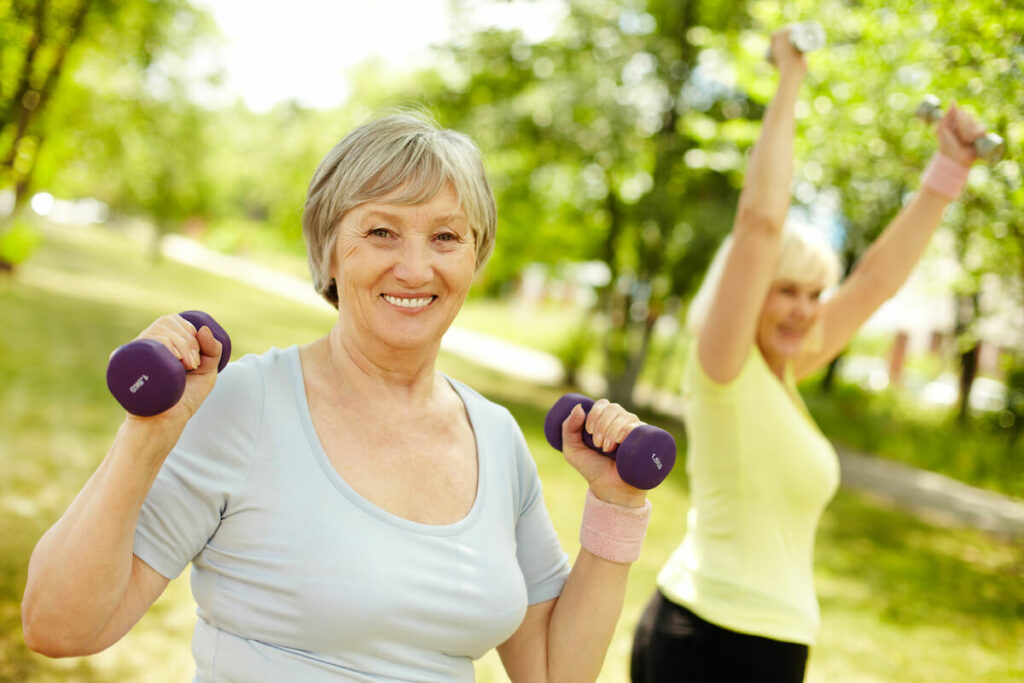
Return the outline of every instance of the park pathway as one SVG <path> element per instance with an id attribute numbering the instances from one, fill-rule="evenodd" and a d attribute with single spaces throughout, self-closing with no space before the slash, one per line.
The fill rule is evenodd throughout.
<path id="1" fill-rule="evenodd" d="M 1024 501 L 991 491 L 977 488 L 939 474 L 837 446 L 840 460 L 842 485 L 846 488 L 860 491 L 882 502 L 904 510 L 931 524 L 946 526 L 970 526 L 1004 539 L 1024 541 Z M 310 282 L 245 260 L 211 251 L 193 241 L 179 236 L 171 235 L 164 238 L 162 252 L 169 258 L 228 277 L 324 311 L 332 311 L 331 307 L 314 292 Z M 486 334 L 452 326 L 442 341 L 442 349 L 478 364 L 541 384 L 557 385 L 563 378 L 561 362 L 551 355 L 504 341 Z M 638 398 L 655 409 L 677 414 L 678 397 L 663 396 Z"/>

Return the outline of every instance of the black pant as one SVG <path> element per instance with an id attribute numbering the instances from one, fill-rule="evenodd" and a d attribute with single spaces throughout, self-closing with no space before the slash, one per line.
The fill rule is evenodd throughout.
<path id="1" fill-rule="evenodd" d="M 728 630 L 705 621 L 689 610 L 672 602 L 656 592 L 642 615 L 635 632 L 631 662 L 631 683 L 799 683 L 803 681 L 809 650 L 806 645 L 769 639 Z"/>

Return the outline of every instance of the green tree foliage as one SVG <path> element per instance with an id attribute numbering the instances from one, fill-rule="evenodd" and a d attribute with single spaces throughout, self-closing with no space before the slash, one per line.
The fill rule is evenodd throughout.
<path id="1" fill-rule="evenodd" d="M 566 21 L 549 40 L 531 44 L 517 31 L 484 31 L 448 48 L 443 64 L 444 88 L 431 99 L 447 124 L 471 132 L 486 150 L 499 199 L 503 231 L 491 268 L 498 283 L 508 278 L 527 261 L 554 263 L 596 259 L 606 263 L 611 277 L 600 293 L 594 320 L 603 328 L 603 347 L 610 396 L 627 404 L 645 359 L 655 320 L 693 290 L 712 250 L 728 229 L 736 200 L 742 154 L 756 129 L 746 124 L 745 117 L 758 117 L 761 109 L 743 93 L 716 79 L 714 62 L 701 63 L 702 43 L 714 31 L 734 33 L 743 14 L 744 2 L 608 2 L 570 1 Z"/>
<path id="2" fill-rule="evenodd" d="M 798 115 L 794 206 L 831 228 L 846 262 L 850 267 L 904 203 L 936 145 L 928 126 L 912 114 L 929 91 L 969 109 L 1009 140 L 1008 159 L 993 167 L 976 167 L 964 202 L 949 212 L 948 224 L 958 237 L 967 274 L 1021 271 L 1019 231 L 1021 125 L 1015 119 L 1021 103 L 1021 12 L 1007 12 L 994 0 L 971 2 L 970 7 L 914 0 L 780 4 L 766 1 L 614 2 L 573 0 L 563 25 L 550 39 L 530 44 L 518 33 L 492 30 L 466 37 L 445 52 L 443 87 L 431 100 L 448 124 L 470 131 L 482 142 L 493 167 L 505 230 L 494 259 L 499 282 L 519 269 L 524 259 L 551 262 L 597 258 L 608 264 L 612 278 L 601 296 L 595 320 L 603 322 L 606 369 L 613 398 L 628 401 L 647 350 L 654 320 L 693 291 L 713 248 L 729 229 L 746 153 L 759 131 L 759 119 L 775 85 L 773 70 L 763 59 L 768 33 L 786 23 L 813 18 L 822 21 L 829 36 L 829 47 L 810 56 L 811 69 Z M 967 277 L 963 295 L 973 296 L 982 278 Z"/>
<path id="3" fill-rule="evenodd" d="M 132 91 L 134 96 L 146 87 L 151 65 L 169 43 L 185 47 L 185 38 L 196 25 L 195 16 L 185 0 L 14 0 L 0 4 L 0 189 L 13 189 L 20 204 L 28 191 L 45 143 L 52 144 L 54 136 L 77 128 L 76 109 L 90 103 L 93 89 L 102 81 L 106 89 L 119 87 Z M 102 62 L 107 68 L 96 68 Z"/>
<path id="4" fill-rule="evenodd" d="M 812 57 L 809 85 L 800 123 L 795 193 L 799 201 L 813 202 L 824 196 L 836 200 L 843 224 L 842 255 L 849 269 L 919 184 L 919 175 L 938 144 L 927 124 L 913 116 L 925 94 L 936 94 L 947 107 L 951 101 L 971 112 L 1008 142 L 1005 159 L 994 165 L 979 164 L 972 170 L 968 191 L 947 212 L 945 224 L 954 237 L 954 250 L 964 272 L 955 285 L 958 347 L 962 362 L 960 413 L 966 418 L 967 399 L 976 368 L 979 321 L 996 310 L 982 305 L 985 289 L 1007 291 L 1024 307 L 1024 228 L 1020 162 L 1024 133 L 1019 117 L 1024 101 L 1024 13 L 995 0 L 973 0 L 968 4 L 925 2 L 918 0 L 869 0 L 853 5 L 843 2 L 789 3 L 786 16 L 775 3 L 756 3 L 754 15 L 766 26 L 813 13 L 822 21 L 829 36 L 829 47 Z"/>

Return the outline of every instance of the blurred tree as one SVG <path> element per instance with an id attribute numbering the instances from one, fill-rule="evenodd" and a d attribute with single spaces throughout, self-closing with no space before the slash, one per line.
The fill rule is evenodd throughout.
<path id="1" fill-rule="evenodd" d="M 488 275 L 499 286 L 531 260 L 553 264 L 597 259 L 607 264 L 609 276 L 596 303 L 595 322 L 600 328 L 610 398 L 629 405 L 658 317 L 694 288 L 714 246 L 728 230 L 735 204 L 743 153 L 757 131 L 746 117 L 759 118 L 761 107 L 732 87 L 712 39 L 716 32 L 733 34 L 744 16 L 745 1 L 736 0 L 677 2 L 611 2 L 603 0 L 568 1 L 566 19 L 551 38 L 531 44 L 520 32 L 491 30 L 464 36 L 446 49 L 440 70 L 444 88 L 431 98 L 446 124 L 470 132 L 484 147 L 495 183 L 504 230 Z"/>
<path id="2" fill-rule="evenodd" d="M 55 95 L 59 93 L 64 72 L 86 70 L 90 57 L 105 56 L 123 68 L 129 64 L 138 83 L 145 82 L 146 70 L 171 37 L 179 40 L 182 34 L 173 32 L 192 9 L 184 0 L 13 0 L 0 6 L 0 158 L 0 188 L 14 189 L 18 205 L 25 198 L 44 141 L 50 132 L 45 115 Z"/>
<path id="3" fill-rule="evenodd" d="M 973 0 L 968 6 L 912 0 L 868 0 L 854 4 L 831 0 L 826 2 L 752 3 L 752 16 L 759 25 L 771 26 L 814 15 L 825 25 L 829 46 L 810 57 L 811 67 L 797 135 L 797 159 L 794 195 L 799 205 L 827 207 L 836 213 L 825 221 L 839 221 L 836 239 L 847 268 L 853 268 L 865 249 L 917 188 L 920 174 L 937 145 L 928 125 L 913 116 L 920 101 L 929 93 L 939 96 L 944 107 L 955 101 L 1008 140 L 1006 158 L 994 166 L 975 165 L 967 192 L 947 212 L 945 225 L 954 238 L 954 250 L 963 272 L 949 305 L 957 314 L 958 353 L 961 367 L 961 419 L 967 418 L 967 399 L 976 369 L 978 325 L 990 312 L 976 305 L 983 287 L 1007 289 L 1024 310 L 1024 244 L 1020 240 L 1022 193 L 1019 161 L 1024 128 L 1018 119 L 1024 100 L 1024 13 L 1008 10 L 999 0 Z"/>

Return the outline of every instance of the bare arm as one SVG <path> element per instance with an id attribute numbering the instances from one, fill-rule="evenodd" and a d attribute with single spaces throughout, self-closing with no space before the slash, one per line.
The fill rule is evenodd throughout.
<path id="1" fill-rule="evenodd" d="M 585 549 L 581 549 L 561 594 L 558 598 L 529 607 L 524 621 L 510 639 L 497 648 L 511 681 L 528 683 L 594 681 L 599 674 L 622 608 L 630 564 L 613 562 L 596 556 Z M 626 507 L 643 507 L 647 493 L 622 482 L 615 469 L 614 461 L 587 448 L 580 439 L 585 417 L 581 409 L 575 408 L 563 425 L 563 442 L 566 459 L 585 476 L 594 495 L 602 500 Z M 633 427 L 639 424 L 637 417 L 601 399 L 592 407 L 586 418 L 587 431 L 594 435 L 596 445 L 621 442 Z"/>
<path id="2" fill-rule="evenodd" d="M 698 340 L 698 358 L 710 378 L 723 383 L 730 381 L 739 373 L 754 341 L 758 316 L 772 279 L 784 225 L 790 202 L 794 116 L 795 105 L 806 69 L 806 59 L 788 42 L 788 27 L 772 35 L 772 55 L 781 72 L 776 94 L 765 112 L 760 137 L 752 151 L 732 230 L 733 244 L 707 318 L 702 327 Z"/>
<path id="3" fill-rule="evenodd" d="M 940 222 L 949 199 L 924 186 L 889 224 L 868 250 L 833 298 L 824 304 L 822 311 L 824 341 L 820 349 L 800 356 L 795 362 L 795 374 L 798 381 L 832 360 L 849 342 L 860 327 L 883 303 L 896 294 L 918 262 Z M 952 105 L 936 128 L 940 153 L 966 167 L 975 162 L 976 154 L 971 143 L 984 132 L 982 126 L 965 112 Z"/>
<path id="4" fill-rule="evenodd" d="M 170 453 L 186 423 L 213 386 L 221 347 L 206 327 L 198 333 L 177 315 L 159 319 L 141 336 L 161 340 L 179 356 L 187 369 L 198 368 L 188 375 L 184 397 L 174 408 L 151 418 L 126 417 L 106 457 L 60 519 L 44 534 L 31 555 L 22 607 L 22 618 L 26 644 L 33 650 L 54 657 L 92 654 L 111 645 L 126 633 L 163 591 L 169 581 L 133 555 L 134 530 L 142 504 L 166 457 Z"/>

